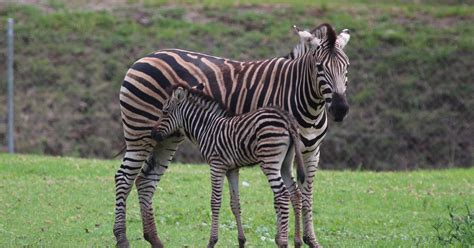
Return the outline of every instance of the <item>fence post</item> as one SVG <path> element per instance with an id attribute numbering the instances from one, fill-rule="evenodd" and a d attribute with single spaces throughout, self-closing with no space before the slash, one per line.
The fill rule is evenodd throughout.
<path id="1" fill-rule="evenodd" d="M 8 149 L 8 153 L 14 153 L 14 103 L 13 98 L 14 94 L 13 87 L 14 87 L 13 82 L 13 52 L 14 48 L 13 39 L 13 24 L 14 22 L 12 18 L 8 18 L 7 35 L 7 73 L 8 95 L 8 125 L 7 129 Z"/>

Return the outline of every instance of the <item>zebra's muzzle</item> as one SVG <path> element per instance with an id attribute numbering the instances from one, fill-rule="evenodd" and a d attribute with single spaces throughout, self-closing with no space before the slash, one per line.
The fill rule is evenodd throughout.
<path id="1" fill-rule="evenodd" d="M 329 111 L 333 117 L 335 122 L 342 122 L 344 118 L 347 114 L 349 110 L 349 106 L 347 102 L 347 100 L 345 96 L 337 93 L 333 93 L 331 105 L 329 109 Z"/>

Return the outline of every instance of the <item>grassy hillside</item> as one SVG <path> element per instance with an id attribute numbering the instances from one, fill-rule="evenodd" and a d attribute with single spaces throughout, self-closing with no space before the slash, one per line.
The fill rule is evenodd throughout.
<path id="1" fill-rule="evenodd" d="M 325 171 L 318 173 L 315 183 L 314 204 L 315 229 L 323 247 L 408 247 L 412 246 L 435 247 L 448 243 L 448 232 L 452 230 L 448 207 L 453 207 L 454 223 L 460 225 L 459 237 L 467 244 L 474 245 L 473 212 L 471 212 L 470 226 L 461 222 L 468 216 L 466 206 L 474 209 L 474 182 L 472 176 L 474 172 L 473 168 L 429 171 L 375 173 L 371 172 Z M 113 246 L 114 240 L 112 229 L 114 214 L 114 187 L 113 176 L 118 166 L 118 161 L 76 159 L 69 158 L 0 154 L 0 247 L 34 246 L 61 247 L 66 244 L 72 247 L 96 247 Z M 154 198 L 155 212 L 159 233 L 168 247 L 201 247 L 206 246 L 210 228 L 210 187 L 208 167 L 182 164 L 172 164 L 160 183 Z M 250 186 L 241 186 L 242 217 L 249 247 L 274 247 L 275 221 L 272 193 L 264 176 L 258 168 L 254 167 L 241 171 L 241 181 L 246 181 Z M 147 247 L 147 243 L 143 240 L 137 196 L 134 189 L 128 200 L 128 234 L 132 247 Z M 237 245 L 237 233 L 234 220 L 230 210 L 228 194 L 224 194 L 218 247 L 229 247 Z M 453 239 L 452 244 L 458 245 L 462 244 Z M 439 234 L 432 226 L 439 226 Z"/>
<path id="2" fill-rule="evenodd" d="M 389 1 L 337 1 L 333 3 L 324 1 L 307 5 L 304 0 L 286 3 L 268 0 L 260 4 L 256 1 L 223 2 L 205 1 L 202 5 L 190 0 L 168 5 L 167 1 L 117 1 L 94 4 L 90 1 L 50 1 L 36 5 L 0 4 L 0 21 L 2 26 L 8 17 L 15 17 L 16 138 L 17 150 L 21 152 L 88 157 L 109 157 L 118 150 L 122 135 L 118 106 L 118 91 L 126 70 L 137 59 L 157 49 L 175 47 L 243 60 L 256 59 L 285 55 L 297 41 L 290 27 L 295 24 L 308 29 L 327 21 L 339 31 L 346 27 L 352 31 L 352 38 L 346 49 L 351 61 L 348 96 L 351 107 L 349 115 L 343 125 L 332 123 L 326 141 L 323 145 L 321 167 L 327 168 L 395 169 L 458 166 L 473 166 L 473 130 L 474 88 L 472 77 L 474 46 L 474 7 L 452 1 L 430 1 L 430 5 L 422 3 L 393 4 Z M 6 127 L 0 124 L 0 140 L 4 140 Z M 0 53 L 5 52 L 5 39 L 0 39 Z M 0 104 L 0 113 L 6 113 L 5 104 Z M 0 92 L 6 92 L 6 84 L 0 84 Z M 5 60 L 0 57 L 0 67 L 5 69 Z M 6 102 L 5 95 L 1 93 L 0 102 Z M 4 71 L 0 68 L 0 75 L 4 78 Z"/>

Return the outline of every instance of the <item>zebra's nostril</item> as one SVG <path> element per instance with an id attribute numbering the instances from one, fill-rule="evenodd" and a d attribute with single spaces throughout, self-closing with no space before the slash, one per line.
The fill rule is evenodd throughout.
<path id="1" fill-rule="evenodd" d="M 349 111 L 349 106 L 344 96 L 338 94 L 334 94 L 333 96 L 333 100 L 329 110 L 333 117 L 335 122 L 341 122 Z"/>
<path id="2" fill-rule="evenodd" d="M 349 108 L 348 105 L 338 106 L 336 106 L 332 105 L 331 111 L 330 111 L 334 118 L 334 121 L 339 122 L 341 122 L 344 118 L 348 112 Z"/>

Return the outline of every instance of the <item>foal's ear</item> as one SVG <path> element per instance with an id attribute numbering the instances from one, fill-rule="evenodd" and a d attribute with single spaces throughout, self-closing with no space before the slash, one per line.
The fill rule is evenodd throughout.
<path id="1" fill-rule="evenodd" d="M 172 99 L 177 102 L 175 103 L 179 103 L 184 99 L 185 95 L 185 92 L 183 88 L 181 87 L 179 87 L 175 89 L 173 93 L 172 98 Z"/>
<path id="2" fill-rule="evenodd" d="M 205 85 L 205 83 L 199 83 L 199 84 L 192 87 L 191 88 L 191 89 L 201 91 L 204 89 Z"/>

